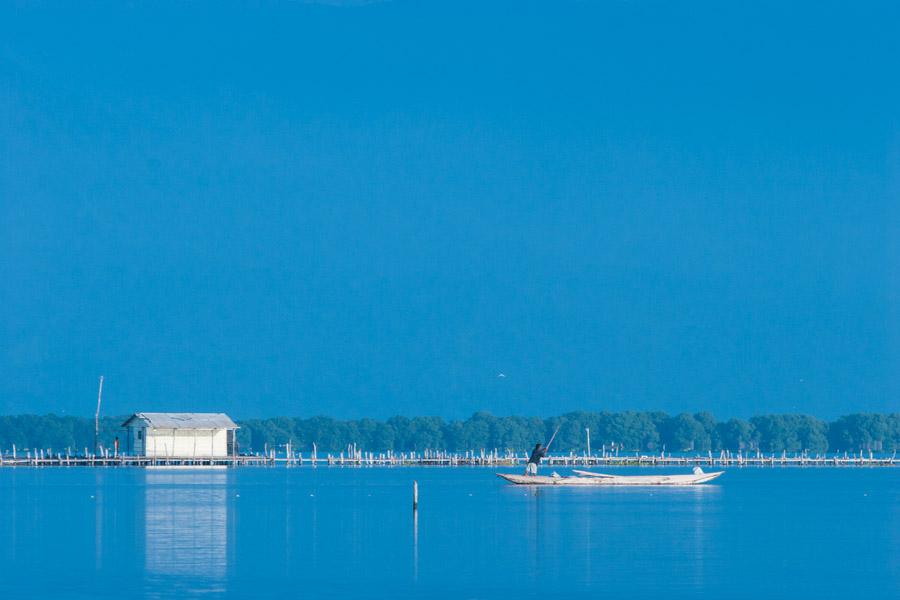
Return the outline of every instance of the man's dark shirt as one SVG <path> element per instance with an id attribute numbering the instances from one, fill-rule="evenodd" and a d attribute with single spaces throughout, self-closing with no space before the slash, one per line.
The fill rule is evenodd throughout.
<path id="1" fill-rule="evenodd" d="M 547 449 L 540 444 L 537 444 L 532 452 L 528 462 L 531 463 L 540 464 L 541 458 L 545 457 L 547 453 Z"/>

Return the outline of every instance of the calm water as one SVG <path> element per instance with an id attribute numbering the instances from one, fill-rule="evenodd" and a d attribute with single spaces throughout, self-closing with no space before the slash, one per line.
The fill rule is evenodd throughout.
<path id="1" fill-rule="evenodd" d="M 188 596 L 303 598 L 565 598 L 573 596 L 647 598 L 900 598 L 900 469 L 730 469 L 716 484 L 689 488 L 613 489 L 522 489 L 505 484 L 485 468 L 279 468 L 184 472 L 89 468 L 0 469 L 0 598 L 124 598 Z M 420 481 L 420 510 L 416 520 L 411 513 L 412 480 Z"/>

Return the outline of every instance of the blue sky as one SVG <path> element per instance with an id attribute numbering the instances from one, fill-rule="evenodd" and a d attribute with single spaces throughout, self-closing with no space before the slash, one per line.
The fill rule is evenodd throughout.
<path id="1" fill-rule="evenodd" d="M 892 3 L 485 3 L 273 3 L 252 8 L 220 3 L 48 6 L 6 2 L 0 10 L 0 411 L 92 414 L 97 375 L 106 375 L 106 413 L 140 410 L 225 410 L 237 417 L 326 414 L 342 417 L 430 414 L 461 418 L 475 411 L 544 415 L 570 410 L 709 410 L 722 417 L 786 411 L 831 416 L 854 411 L 896 411 L 900 406 L 900 263 L 900 177 L 898 8 Z"/>

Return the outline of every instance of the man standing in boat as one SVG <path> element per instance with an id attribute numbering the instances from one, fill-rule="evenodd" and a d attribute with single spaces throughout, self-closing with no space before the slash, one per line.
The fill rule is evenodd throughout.
<path id="1" fill-rule="evenodd" d="M 550 445 L 554 439 L 559 430 L 558 426 L 547 445 L 543 446 L 540 442 L 536 443 L 535 448 L 534 448 L 526 465 L 525 475 L 530 476 L 536 476 L 538 466 L 542 458 L 546 456 Z"/>

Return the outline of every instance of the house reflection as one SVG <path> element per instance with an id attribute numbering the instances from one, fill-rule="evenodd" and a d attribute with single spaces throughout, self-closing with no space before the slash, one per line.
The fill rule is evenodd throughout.
<path id="1" fill-rule="evenodd" d="M 165 576 L 170 583 L 173 576 L 196 590 L 216 591 L 223 588 L 228 562 L 228 530 L 227 475 L 225 471 L 169 471 L 148 469 L 146 473 L 145 500 L 145 567 L 149 576 Z"/>

